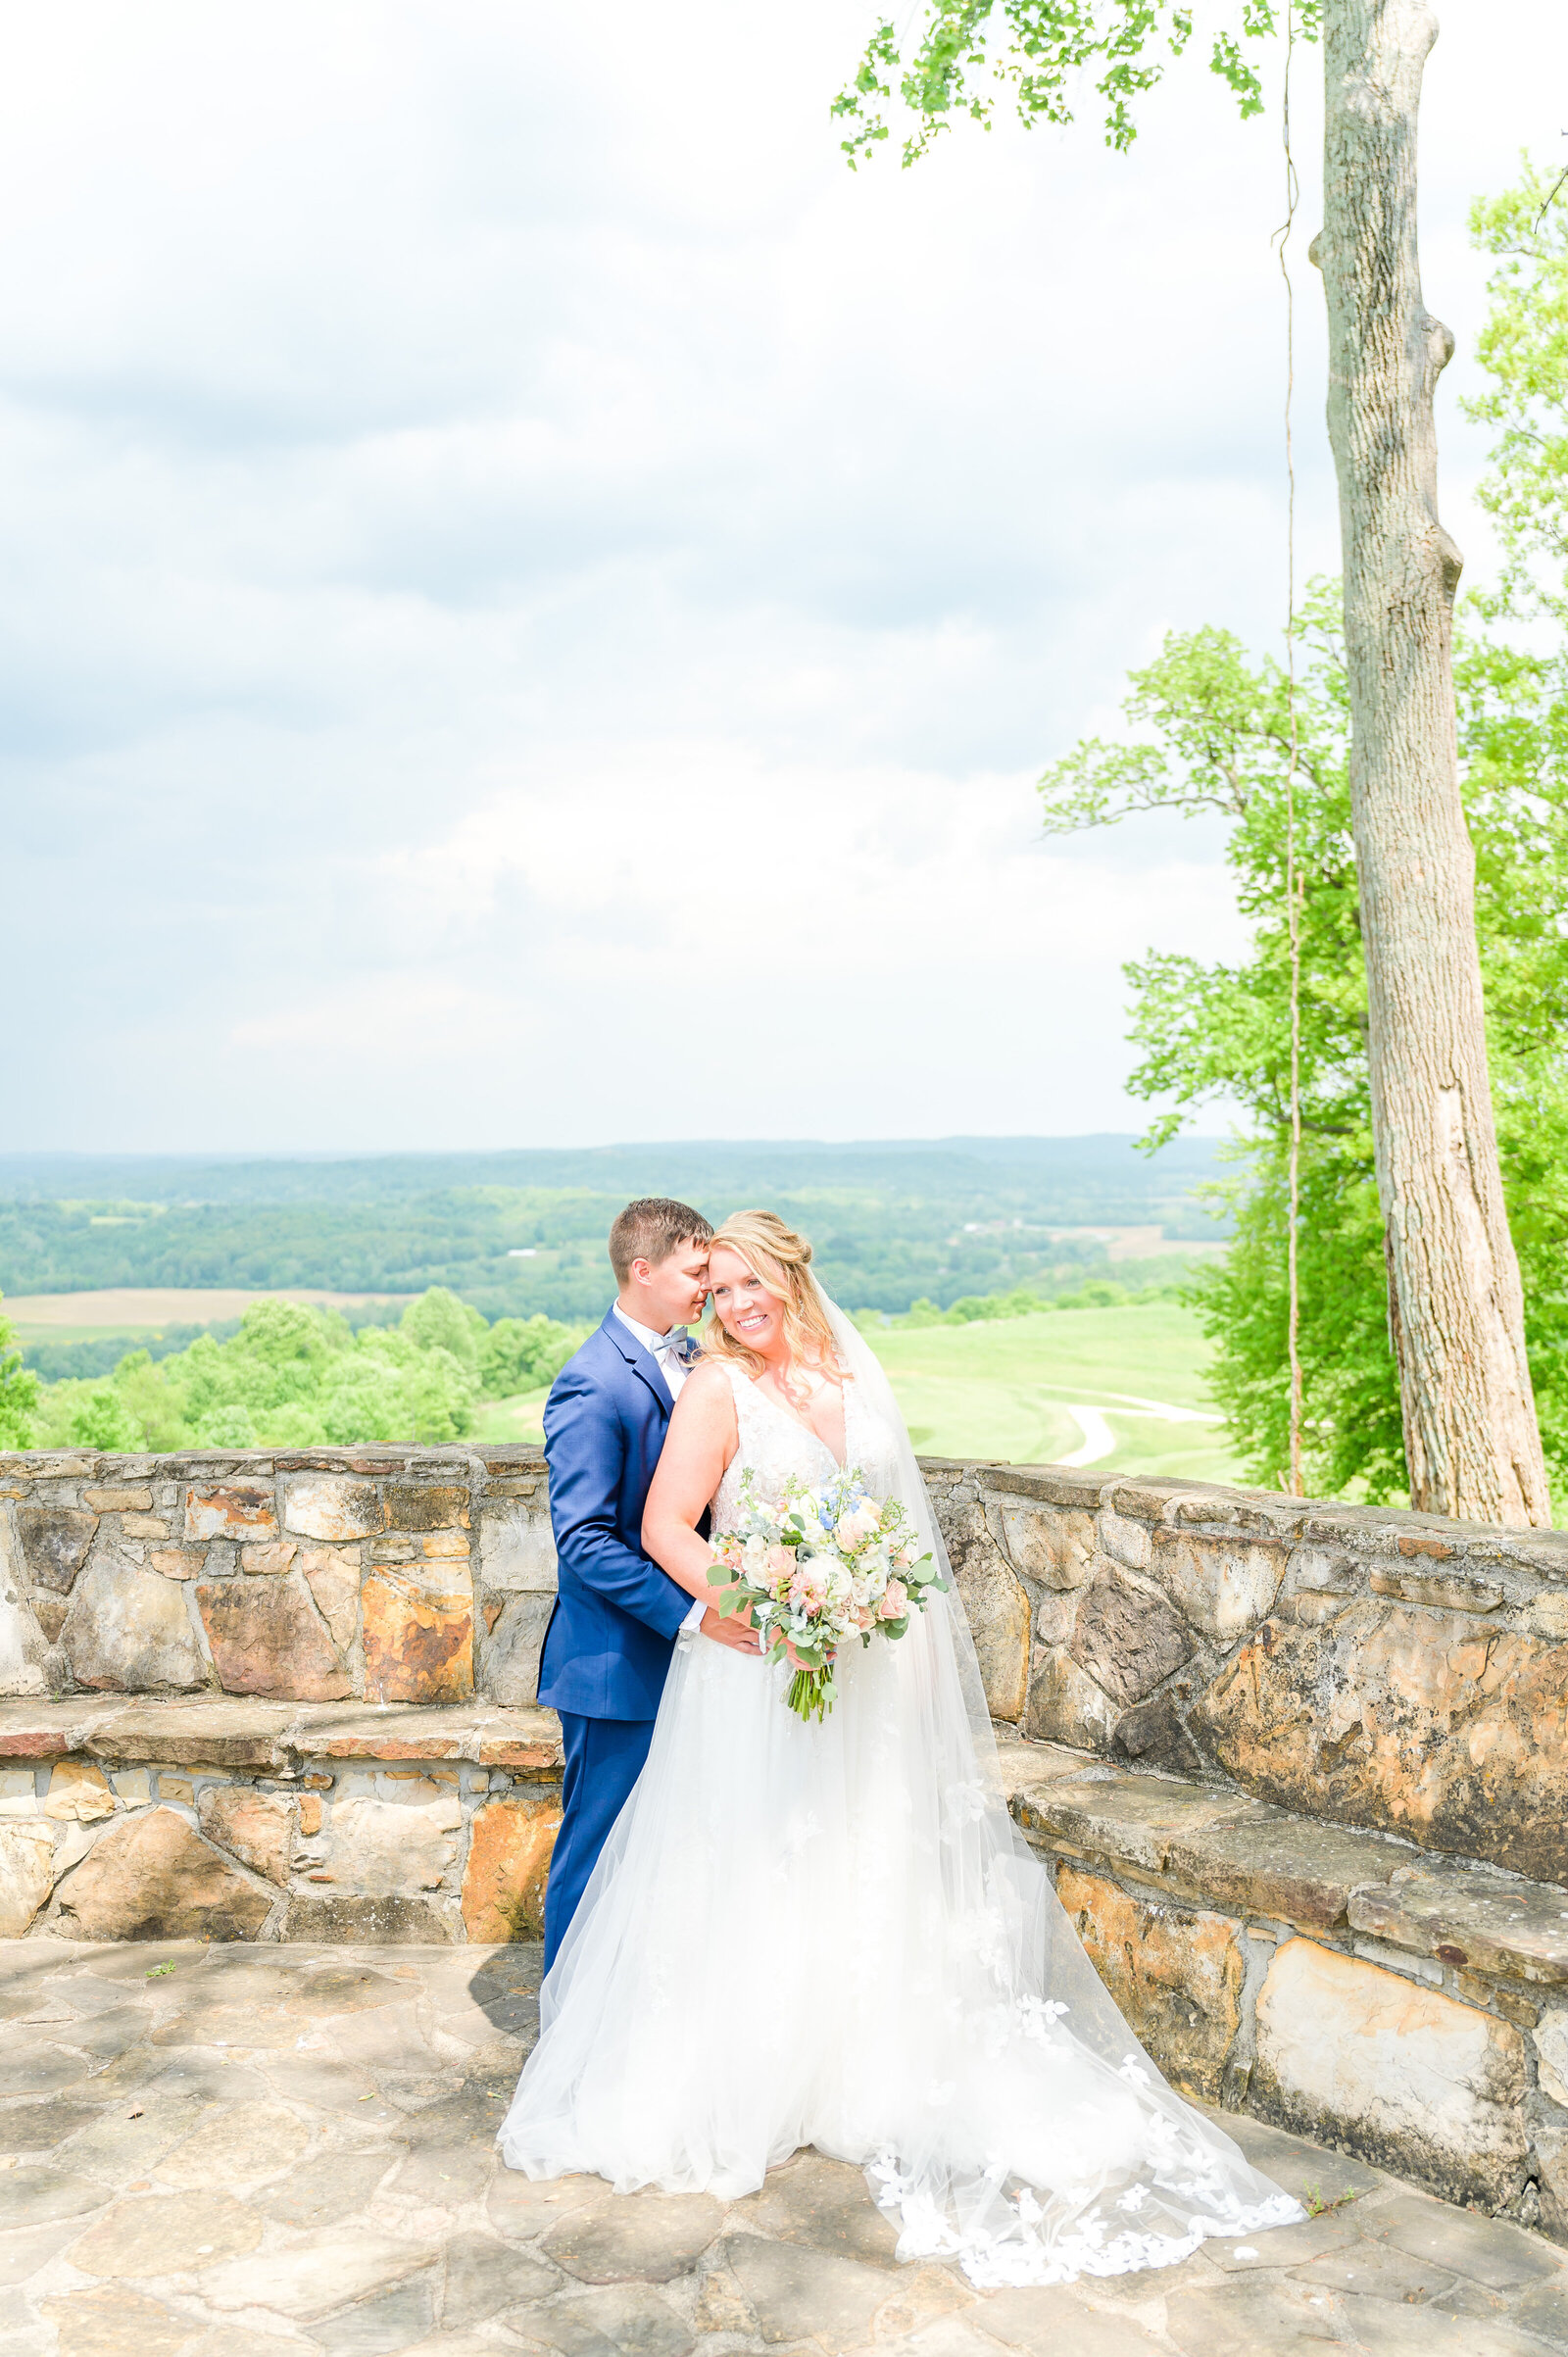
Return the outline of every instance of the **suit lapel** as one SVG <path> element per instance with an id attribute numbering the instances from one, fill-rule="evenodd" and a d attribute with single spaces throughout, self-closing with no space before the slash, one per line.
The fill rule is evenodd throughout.
<path id="1" fill-rule="evenodd" d="M 672 1412 L 673 1399 L 657 1361 L 612 1310 L 607 1313 L 602 1330 L 630 1367 L 648 1387 L 666 1417 Z"/>

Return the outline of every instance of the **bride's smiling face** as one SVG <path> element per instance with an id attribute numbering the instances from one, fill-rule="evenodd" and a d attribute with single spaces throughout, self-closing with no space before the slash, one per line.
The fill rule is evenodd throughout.
<path id="1" fill-rule="evenodd" d="M 709 1284 L 717 1320 L 726 1332 L 748 1349 L 766 1357 L 784 1341 L 783 1302 L 767 1290 L 742 1257 L 725 1247 L 714 1249 L 709 1262 Z"/>

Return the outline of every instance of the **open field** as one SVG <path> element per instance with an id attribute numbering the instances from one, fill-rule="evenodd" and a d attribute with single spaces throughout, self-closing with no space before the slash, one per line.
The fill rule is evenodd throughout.
<path id="1" fill-rule="evenodd" d="M 1018 1462 L 1073 1462 L 1119 1470 L 1224 1481 L 1238 1479 L 1238 1468 L 1203 1384 L 1209 1350 L 1193 1311 L 1175 1303 L 1053 1312 L 998 1323 L 892 1330 L 873 1339 L 921 1454 L 993 1457 Z"/>
<path id="2" fill-rule="evenodd" d="M 133 1337 L 160 1333 L 168 1327 L 213 1323 L 238 1318 L 252 1301 L 282 1299 L 319 1306 L 342 1307 L 405 1297 L 369 1292 L 348 1293 L 300 1288 L 216 1288 L 198 1289 L 167 1288 L 114 1288 L 82 1292 L 5 1297 L 0 1302 L 0 1314 L 12 1323 L 18 1340 L 61 1342 L 123 1335 Z"/>
<path id="3" fill-rule="evenodd" d="M 477 1407 L 473 1438 L 492 1443 L 530 1443 L 536 1446 L 543 1445 L 542 1415 L 549 1389 L 542 1389 L 536 1392 L 482 1403 Z"/>
<path id="4" fill-rule="evenodd" d="M 1123 1262 L 1152 1260 L 1174 1251 L 1161 1226 L 1082 1226 L 1053 1230 L 1054 1240 L 1102 1245 L 1113 1266 Z M 1183 1240 L 1179 1248 L 1184 1260 L 1221 1256 L 1229 1249 L 1225 1240 Z"/>
<path id="5" fill-rule="evenodd" d="M 1156 1304 L 1050 1313 L 1016 1320 L 887 1331 L 874 1339 L 919 1450 L 923 1454 L 991 1457 L 1019 1462 L 1071 1461 L 1117 1470 L 1220 1481 L 1239 1479 L 1239 1469 L 1203 1387 L 1209 1350 L 1193 1312 L 1177 1304 Z M 479 1438 L 540 1442 L 544 1391 L 488 1405 L 480 1410 Z"/>

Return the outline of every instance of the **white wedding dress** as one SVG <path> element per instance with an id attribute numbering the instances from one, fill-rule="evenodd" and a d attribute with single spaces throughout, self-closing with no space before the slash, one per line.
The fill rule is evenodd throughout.
<path id="1" fill-rule="evenodd" d="M 1209 2235 L 1248 2234 L 1302 2216 L 1296 2202 L 1252 2170 L 1233 2141 L 1174 2095 L 1132 2037 L 1086 1958 L 1049 1880 L 1007 1816 L 969 1634 L 956 1592 L 936 1596 L 903 1640 L 840 1649 L 837 1703 L 824 1724 L 803 1724 L 783 1702 L 789 1672 L 699 1637 L 676 1648 L 643 1774 L 616 1822 L 542 1994 L 542 2032 L 498 2139 L 506 2162 L 535 2178 L 593 2172 L 625 2192 L 645 2185 L 739 2197 L 802 2145 L 865 2166 L 874 2198 L 900 2227 L 899 2256 L 956 2258 L 976 2285 L 1039 2284 L 1171 2265 Z M 868 1345 L 833 1311 L 845 1362 L 847 1451 L 876 1497 L 898 1495 L 940 1549 L 904 1423 Z M 734 1527 L 742 1472 L 772 1497 L 790 1475 L 816 1485 L 837 1469 L 827 1446 L 732 1367 L 740 1444 L 712 1503 L 713 1529 Z"/>

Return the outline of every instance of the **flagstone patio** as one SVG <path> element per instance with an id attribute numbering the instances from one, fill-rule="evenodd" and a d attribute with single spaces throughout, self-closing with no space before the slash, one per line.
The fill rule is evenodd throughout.
<path id="1" fill-rule="evenodd" d="M 34 1940 L 0 1944 L 0 2342 L 9 2357 L 461 2357 L 530 2348 L 575 2357 L 730 2357 L 731 2352 L 907 2352 L 909 2357 L 1263 2357 L 1335 2345 L 1382 2357 L 1524 2357 L 1568 2349 L 1568 2255 L 1521 2230 L 1439 2203 L 1359 2163 L 1239 2117 L 1226 2122 L 1250 2155 L 1317 2211 L 1306 2223 L 1241 2245 L 1218 2243 L 1168 2274 L 982 2296 L 943 2265 L 901 2266 L 858 2171 L 806 2154 L 773 2175 L 760 2194 L 726 2206 L 706 2196 L 617 2198 L 593 2179 L 533 2185 L 497 2166 L 491 2139 L 536 2027 L 537 1948 L 88 1945 Z"/>

